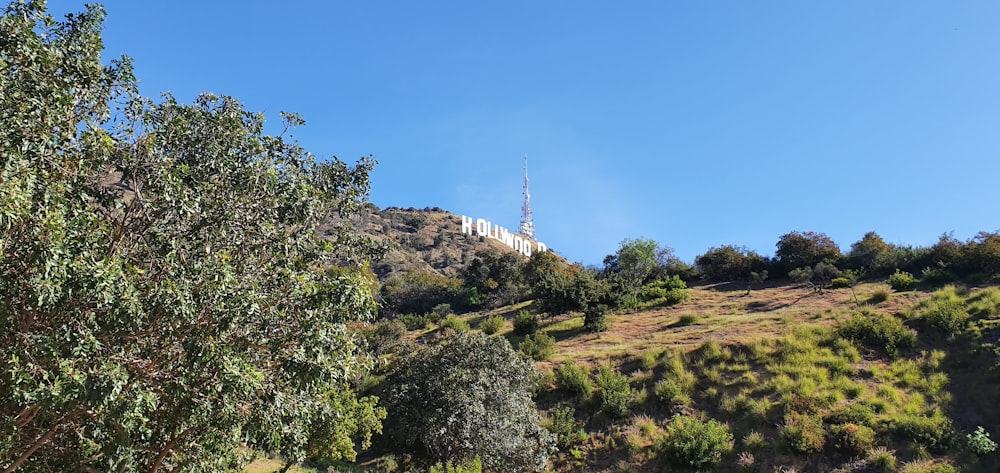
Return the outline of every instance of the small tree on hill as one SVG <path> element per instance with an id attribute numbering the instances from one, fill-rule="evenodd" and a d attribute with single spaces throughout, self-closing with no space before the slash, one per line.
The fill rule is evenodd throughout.
<path id="1" fill-rule="evenodd" d="M 540 426 L 540 418 L 530 395 L 538 373 L 534 364 L 520 357 L 505 339 L 474 333 L 459 333 L 435 345 L 426 346 L 401 356 L 394 364 L 384 386 L 389 414 L 387 431 L 396 443 L 415 453 L 425 452 L 435 461 L 460 461 L 479 457 L 487 468 L 495 471 L 512 472 L 544 470 L 548 455 L 555 452 L 555 436 Z"/>
<path id="2" fill-rule="evenodd" d="M 781 236 L 776 245 L 777 249 L 775 255 L 778 264 L 787 271 L 806 266 L 811 267 L 821 262 L 836 264 L 842 257 L 839 247 L 824 233 L 794 231 Z"/>

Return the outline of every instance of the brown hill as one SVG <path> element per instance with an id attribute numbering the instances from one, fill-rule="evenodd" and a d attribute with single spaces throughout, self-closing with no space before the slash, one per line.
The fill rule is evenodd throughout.
<path id="1" fill-rule="evenodd" d="M 388 250 L 384 258 L 374 264 L 372 269 L 381 279 L 403 272 L 426 272 L 454 278 L 472 259 L 477 251 L 488 249 L 503 251 L 515 251 L 496 240 L 482 237 L 465 235 L 461 233 L 461 217 L 436 207 L 422 209 L 389 207 L 383 210 L 371 205 L 354 223 L 355 228 L 372 237 L 375 241 L 385 245 Z"/>

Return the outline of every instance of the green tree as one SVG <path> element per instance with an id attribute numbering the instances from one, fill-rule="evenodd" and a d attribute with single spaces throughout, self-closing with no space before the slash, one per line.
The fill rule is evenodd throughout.
<path id="1" fill-rule="evenodd" d="M 738 247 L 734 245 L 726 245 L 718 248 L 712 247 L 704 254 L 696 257 L 695 264 L 701 274 L 707 279 L 717 281 L 737 281 L 748 280 L 752 272 L 762 272 L 766 264 L 765 258 L 757 253 L 745 247 Z"/>
<path id="2" fill-rule="evenodd" d="M 159 105 L 138 97 L 127 58 L 100 64 L 102 8 L 93 6 L 60 22 L 47 14 L 44 2 L 16 2 L 7 7 L 0 19 L 0 466 L 6 471 L 222 471 L 241 468 L 247 448 L 277 452 L 291 460 L 303 459 L 309 446 L 320 448 L 323 428 L 355 414 L 374 421 L 343 428 L 336 437 L 364 438 L 379 422 L 373 399 L 357 400 L 344 392 L 349 378 L 363 366 L 347 323 L 372 317 L 376 305 L 362 264 L 366 246 L 342 226 L 327 241 L 317 239 L 318 225 L 336 215 L 344 222 L 365 200 L 372 161 L 364 159 L 355 167 L 336 160 L 320 165 L 294 142 L 263 134 L 263 116 L 245 111 L 235 99 L 204 94 L 192 105 L 181 105 L 168 95 Z M 296 115 L 284 115 L 288 127 L 303 123 Z M 339 455 L 349 457 L 354 449 L 342 442 Z M 345 266 L 340 272 L 325 270 L 334 261 Z"/>
<path id="3" fill-rule="evenodd" d="M 885 242 L 883 238 L 873 231 L 867 233 L 857 242 L 853 243 L 847 257 L 847 263 L 852 268 L 857 269 L 872 270 L 878 262 L 886 257 L 884 256 L 892 250 L 892 246 Z M 891 268 L 890 271 L 896 268 Z"/>
<path id="4" fill-rule="evenodd" d="M 392 315 L 408 313 L 423 314 L 431 312 L 435 306 L 442 304 L 448 304 L 463 310 L 470 306 L 469 297 L 474 293 L 463 290 L 461 280 L 430 273 L 420 272 L 408 272 L 391 276 L 383 281 L 380 294 L 382 300 L 381 311 L 384 315 Z"/>
<path id="5" fill-rule="evenodd" d="M 525 258 L 515 251 L 478 250 L 472 261 L 460 271 L 460 276 L 466 286 L 475 288 L 479 294 L 486 298 L 487 306 L 501 306 L 520 301 L 526 293 L 522 276 L 522 268 L 525 263 Z"/>
<path id="6" fill-rule="evenodd" d="M 535 252 L 529 259 L 523 268 L 524 278 L 540 311 L 554 315 L 572 311 L 583 311 L 597 299 L 600 286 L 591 273 L 580 266 L 568 263 L 553 252 Z"/>
<path id="7" fill-rule="evenodd" d="M 839 247 L 826 234 L 814 232 L 800 232 L 794 231 L 781 236 L 776 245 L 777 249 L 775 255 L 778 264 L 786 271 L 805 266 L 811 267 L 821 262 L 837 264 L 842 257 Z"/>
<path id="8" fill-rule="evenodd" d="M 658 243 L 652 240 L 641 238 L 627 239 L 622 241 L 618 250 L 610 259 L 606 259 L 607 271 L 619 274 L 630 287 L 639 288 L 646 280 L 659 266 L 658 258 L 660 247 Z"/>
<path id="9" fill-rule="evenodd" d="M 549 454 L 554 452 L 555 436 L 540 426 L 540 417 L 531 398 L 532 389 L 538 374 L 534 364 L 520 357 L 505 339 L 470 332 L 455 334 L 434 345 L 421 347 L 410 353 L 401 355 L 394 365 L 384 385 L 389 416 L 386 429 L 395 443 L 415 453 L 426 453 L 436 461 L 460 461 L 479 457 L 485 467 L 495 471 L 511 472 L 536 471 L 544 468 Z"/>

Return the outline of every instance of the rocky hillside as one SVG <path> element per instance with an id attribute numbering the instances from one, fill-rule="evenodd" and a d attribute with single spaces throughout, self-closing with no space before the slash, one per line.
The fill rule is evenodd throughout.
<path id="1" fill-rule="evenodd" d="M 420 209 L 391 207 L 381 210 L 371 205 L 366 212 L 355 223 L 356 228 L 368 234 L 377 241 L 386 244 L 388 250 L 384 258 L 374 264 L 373 269 L 381 279 L 397 273 L 418 271 L 434 273 L 453 278 L 474 256 L 477 251 L 490 248 L 502 251 L 514 251 L 496 240 L 461 234 L 461 217 L 436 207 Z"/>

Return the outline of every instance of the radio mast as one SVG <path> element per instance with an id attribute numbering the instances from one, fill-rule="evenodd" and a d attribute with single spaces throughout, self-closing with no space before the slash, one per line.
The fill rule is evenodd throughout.
<path id="1" fill-rule="evenodd" d="M 530 203 L 530 198 L 527 165 L 527 157 L 525 154 L 524 159 L 524 186 L 523 190 L 524 198 L 524 202 L 522 208 L 522 216 L 519 228 L 519 233 L 531 239 L 534 239 L 534 228 Z"/>

